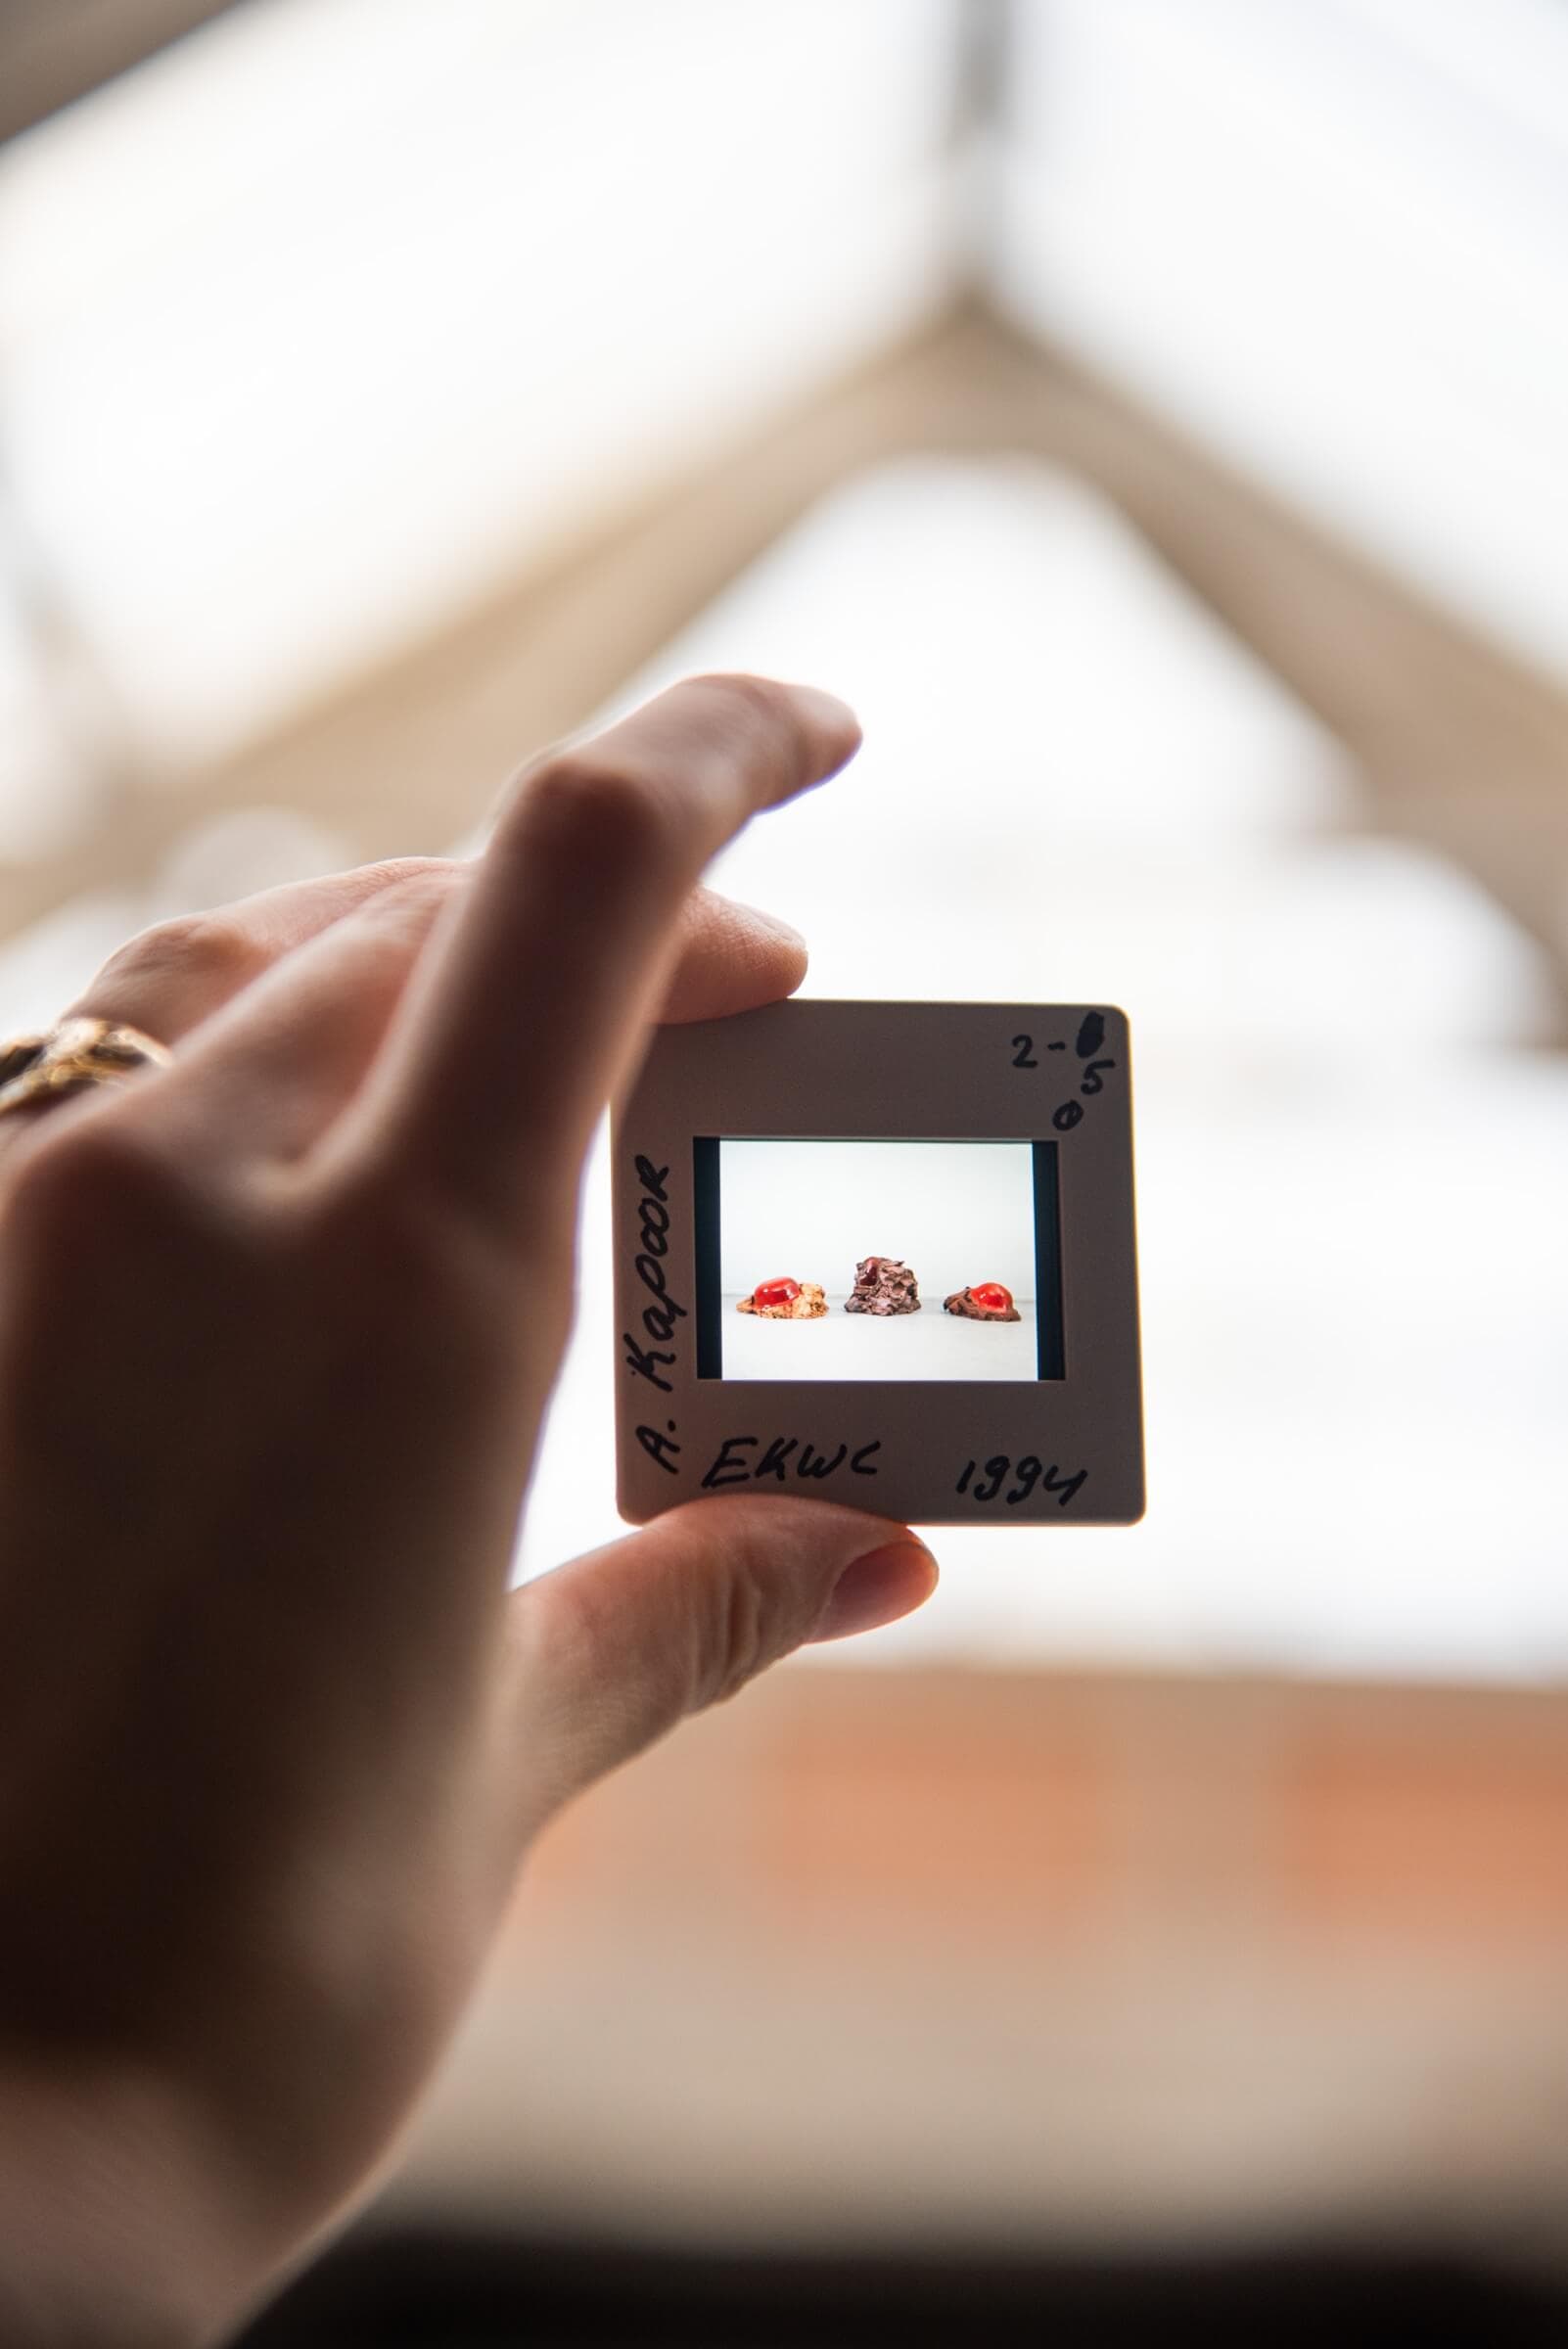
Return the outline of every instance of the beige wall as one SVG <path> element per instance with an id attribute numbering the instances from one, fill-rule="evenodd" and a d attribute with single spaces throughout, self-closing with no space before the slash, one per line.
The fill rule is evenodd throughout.
<path id="1" fill-rule="evenodd" d="M 1568 1706 L 1557 1694 L 1247 1681 L 836 1668 L 789 1666 L 588 1797 L 549 1831 L 520 1895 L 494 1974 L 415 2143 L 392 2207 L 453 2205 L 516 2223 L 793 2240 L 906 2234 L 1044 2239 L 1412 2226 L 1559 2240 L 1568 2085 Z"/>

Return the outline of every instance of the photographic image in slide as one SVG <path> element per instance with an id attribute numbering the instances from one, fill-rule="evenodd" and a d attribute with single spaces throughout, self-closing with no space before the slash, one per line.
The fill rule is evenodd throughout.
<path id="1" fill-rule="evenodd" d="M 1025 1381 L 1063 1375 L 1056 1145 L 1023 1140 L 922 1140 L 701 1137 L 695 1142 L 699 1376 L 735 1381 Z"/>

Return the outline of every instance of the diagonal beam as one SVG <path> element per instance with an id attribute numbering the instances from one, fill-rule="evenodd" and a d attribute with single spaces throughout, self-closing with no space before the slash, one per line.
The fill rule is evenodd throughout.
<path id="1" fill-rule="evenodd" d="M 825 492 L 892 448 L 926 444 L 950 395 L 945 367 L 931 360 L 948 339 L 944 322 L 687 473 L 658 485 L 646 498 L 402 653 L 355 678 L 220 764 L 142 775 L 127 791 L 113 823 L 42 865 L 0 870 L 0 936 L 87 890 L 144 879 L 191 825 L 227 810 L 262 804 L 300 808 L 346 835 L 359 856 L 439 851 L 484 815 L 520 757 L 574 728 Z"/>
<path id="2" fill-rule="evenodd" d="M 203 772 L 151 779 L 115 826 L 43 868 L 0 875 L 0 934 L 85 890 L 145 875 L 189 825 L 221 810 L 259 804 L 294 806 L 344 832 L 361 856 L 441 848 L 481 818 L 519 755 L 575 727 L 816 500 L 867 464 L 909 451 L 1034 455 L 1078 472 L 1104 490 L 1178 576 L 1343 741 L 1360 767 L 1369 823 L 1439 846 L 1465 863 L 1568 968 L 1561 911 L 1568 886 L 1568 693 L 1102 382 L 974 304 L 965 306 L 682 478 L 398 658 L 364 675 L 240 755 Z"/>
<path id="3" fill-rule="evenodd" d="M 237 0 L 0 0 L 0 141 L 16 135 L 235 6 Z"/>

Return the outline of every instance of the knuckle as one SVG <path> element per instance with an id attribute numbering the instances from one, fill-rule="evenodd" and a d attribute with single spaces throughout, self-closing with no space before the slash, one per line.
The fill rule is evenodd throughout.
<path id="1" fill-rule="evenodd" d="M 484 1238 L 398 1171 L 359 1178 L 314 1208 L 302 1232 L 313 1294 L 328 1302 L 332 1325 L 373 1350 L 380 1363 L 400 1362 L 409 1394 L 434 1380 L 445 1405 L 457 1397 L 511 1390 L 519 1366 L 538 1364 L 539 1350 L 556 1332 L 558 1285 L 544 1284 L 530 1296 L 527 1312 L 508 1308 L 519 1285 Z"/>
<path id="2" fill-rule="evenodd" d="M 437 866 L 426 872 L 413 874 L 393 882 L 367 900 L 359 910 L 356 920 L 374 934 L 384 934 L 393 945 L 420 944 L 452 898 L 461 894 L 469 876 L 455 866 Z"/>
<path id="3" fill-rule="evenodd" d="M 12 1365 L 26 1364 L 25 1377 L 10 1381 L 0 1402 L 14 1440 L 49 1452 L 85 1425 L 104 1430 L 111 1459 L 124 1443 L 125 1490 L 136 1489 L 147 1456 L 125 1433 L 150 1423 L 179 1431 L 199 1457 L 201 1428 L 213 1428 L 234 1405 L 235 1390 L 249 1360 L 266 1358 L 268 1326 L 275 1328 L 299 1286 L 278 1276 L 286 1267 L 275 1230 L 223 1196 L 202 1188 L 182 1166 L 115 1117 L 90 1114 L 28 1156 L 6 1194 L 0 1232 L 8 1306 L 6 1340 Z"/>
<path id="4" fill-rule="evenodd" d="M 658 855 L 671 837 L 673 827 L 668 795 L 645 773 L 613 757 L 600 756 L 590 748 L 554 755 L 525 781 L 519 807 L 530 846 L 632 861 Z"/>
<path id="5" fill-rule="evenodd" d="M 14 1239 L 23 1234 L 44 1255 L 58 1245 L 87 1255 L 103 1246 L 119 1247 L 128 1231 L 145 1238 L 155 1225 L 161 1236 L 176 1219 L 184 1183 L 173 1164 L 150 1145 L 136 1126 L 108 1115 L 94 1114 L 69 1121 L 58 1134 L 43 1133 L 7 1183 L 6 1221 Z"/>
<path id="6" fill-rule="evenodd" d="M 139 986 L 168 978 L 215 980 L 240 984 L 253 975 L 258 963 L 255 944 L 240 922 L 221 911 L 171 917 L 139 934 L 116 952 L 102 971 L 97 991 L 105 991 L 115 981 L 132 980 Z"/>
<path id="7" fill-rule="evenodd" d="M 385 892 L 406 884 L 461 876 L 468 867 L 457 858 L 410 855 L 381 860 L 364 868 L 365 873 L 376 880 Z"/>
<path id="8" fill-rule="evenodd" d="M 761 1674 L 785 1648 L 765 1588 L 743 1554 L 731 1557 L 708 1589 L 698 1625 L 691 1710 L 698 1711 L 727 1701 Z"/>
<path id="9" fill-rule="evenodd" d="M 318 1202 L 309 1222 L 311 1235 L 319 1262 L 369 1293 L 397 1300 L 415 1315 L 432 1304 L 450 1300 L 465 1271 L 459 1233 L 424 1188 L 401 1167 L 393 1165 L 359 1171 Z"/>

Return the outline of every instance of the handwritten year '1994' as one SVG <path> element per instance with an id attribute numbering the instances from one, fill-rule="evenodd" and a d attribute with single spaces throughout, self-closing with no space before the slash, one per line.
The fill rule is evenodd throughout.
<path id="1" fill-rule="evenodd" d="M 1063 1477 L 1056 1463 L 1047 1467 L 1035 1455 L 1023 1455 L 1016 1464 L 1017 1484 L 1003 1495 L 1002 1488 L 1014 1466 L 1009 1455 L 995 1455 L 985 1462 L 982 1481 L 970 1488 L 978 1464 L 972 1457 L 966 1464 L 954 1489 L 959 1494 L 968 1493 L 977 1502 L 989 1502 L 1000 1497 L 1007 1505 L 1016 1505 L 1028 1498 L 1038 1485 L 1042 1492 L 1058 1495 L 1058 1505 L 1064 1509 L 1087 1479 L 1087 1469 L 1082 1469 L 1069 1477 Z"/>

